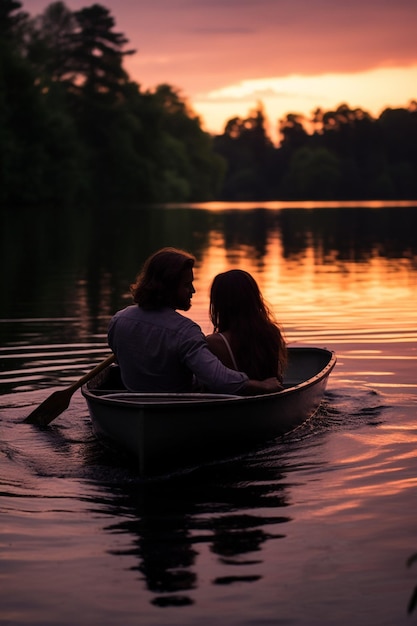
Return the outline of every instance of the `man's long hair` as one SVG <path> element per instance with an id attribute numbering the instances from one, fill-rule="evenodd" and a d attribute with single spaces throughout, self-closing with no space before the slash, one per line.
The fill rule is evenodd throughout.
<path id="1" fill-rule="evenodd" d="M 229 331 L 231 340 L 231 347 L 240 370 L 246 372 L 250 378 L 261 380 L 273 376 L 277 376 L 282 379 L 283 371 L 286 365 L 287 355 L 286 343 L 279 327 L 263 298 L 255 279 L 248 272 L 238 269 L 234 269 L 217 275 L 212 282 L 210 297 L 210 318 L 213 324 L 214 332 L 222 332 Z"/>
<path id="2" fill-rule="evenodd" d="M 171 306 L 180 283 L 182 274 L 184 270 L 193 268 L 195 263 L 195 257 L 184 251 L 170 247 L 166 247 L 156 252 L 147 259 L 140 273 L 137 277 L 135 283 L 130 286 L 131 293 L 135 302 L 144 309 L 153 310 L 162 308 L 166 306 Z"/>

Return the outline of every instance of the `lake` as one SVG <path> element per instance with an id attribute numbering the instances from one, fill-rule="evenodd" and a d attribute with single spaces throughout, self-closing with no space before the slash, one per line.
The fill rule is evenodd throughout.
<path id="1" fill-rule="evenodd" d="M 1 213 L 0 404 L 0 624 L 4 626 L 142 625 L 151 626 L 288 626 L 399 626 L 417 623 L 417 610 L 407 611 L 417 578 L 417 525 L 417 203 L 291 203 L 179 205 L 106 210 L 105 214 L 42 212 L 27 209 Z M 209 288 L 214 274 L 237 266 L 252 273 L 280 323 L 289 344 L 326 347 L 337 352 L 338 362 L 330 378 L 320 413 L 298 430 L 236 458 L 228 458 L 164 477 L 140 479 L 131 458 L 104 447 L 93 435 L 85 401 L 77 391 L 68 410 L 44 430 L 20 422 L 54 390 L 70 385 L 107 356 L 106 329 L 111 314 L 130 303 L 129 286 L 147 255 L 166 244 L 188 250 L 197 257 L 193 308 L 186 313 L 210 333 L 208 314 Z"/>

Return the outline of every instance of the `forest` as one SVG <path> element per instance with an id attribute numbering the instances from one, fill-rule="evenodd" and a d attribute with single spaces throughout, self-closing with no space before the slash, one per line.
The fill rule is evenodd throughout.
<path id="1" fill-rule="evenodd" d="M 309 120 L 293 112 L 276 121 L 280 139 L 277 146 L 271 141 L 261 101 L 244 119 L 239 117 L 225 121 L 223 134 L 214 136 L 203 130 L 202 123 L 178 88 L 167 83 L 145 90 L 130 78 L 124 67 L 125 56 L 134 53 L 125 34 L 117 32 L 115 20 L 108 9 L 98 3 L 73 12 L 61 1 L 51 3 L 41 15 L 33 16 L 24 11 L 20 0 L 0 0 L 0 207 L 7 209 L 22 205 L 60 207 L 173 202 L 292 200 L 417 199 L 417 101 L 412 101 L 402 108 L 387 108 L 376 118 L 360 108 L 352 109 L 343 102 L 333 111 L 315 110 Z"/>

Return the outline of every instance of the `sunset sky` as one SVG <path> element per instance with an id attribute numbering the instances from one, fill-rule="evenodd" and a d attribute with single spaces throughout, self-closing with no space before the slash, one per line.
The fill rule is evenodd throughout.
<path id="1" fill-rule="evenodd" d="M 226 121 L 235 116 L 245 117 L 261 101 L 270 125 L 269 132 L 274 137 L 277 121 L 288 113 L 300 113 L 308 117 L 315 108 L 332 109 L 342 103 L 361 108 L 376 116 L 386 107 L 407 106 L 410 100 L 417 99 L 417 0 L 350 0 L 344 3 L 327 0 L 104 0 L 100 4 L 109 9 L 116 22 L 115 30 L 125 35 L 137 53 L 125 59 L 125 67 L 131 78 L 138 82 L 144 90 L 165 82 L 178 89 L 202 120 L 205 129 L 215 133 L 222 132 Z M 21 0 L 24 9 L 34 17 L 50 4 L 50 0 Z M 95 3 L 88 0 L 68 0 L 64 3 L 73 11 Z"/>

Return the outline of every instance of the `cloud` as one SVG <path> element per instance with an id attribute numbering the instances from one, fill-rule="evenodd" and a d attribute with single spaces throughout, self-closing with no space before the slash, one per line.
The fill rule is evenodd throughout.
<path id="1" fill-rule="evenodd" d="M 165 82 L 179 87 L 191 97 L 249 79 L 258 79 L 268 76 L 287 76 L 298 74 L 314 76 L 322 73 L 347 73 L 364 71 L 376 68 L 413 65 L 417 60 L 415 26 L 417 22 L 417 2 L 409 0 L 353 0 L 343 3 L 332 0 L 151 0 L 106 0 L 105 4 L 115 17 L 117 30 L 124 33 L 137 53 L 125 59 L 126 67 L 134 79 L 146 88 Z M 24 8 L 35 15 L 49 4 L 49 0 L 23 0 Z M 88 5 L 87 0 L 66 0 L 67 6 L 73 10 Z"/>
<path id="2" fill-rule="evenodd" d="M 254 34 L 254 30 L 250 28 L 246 27 L 214 27 L 196 27 L 190 30 L 192 32 L 201 35 L 213 36 L 220 35 L 250 35 Z"/>
<path id="3" fill-rule="evenodd" d="M 291 91 L 282 90 L 277 87 L 264 88 L 255 86 L 257 83 L 264 84 L 265 80 L 257 81 L 245 81 L 238 85 L 233 85 L 227 88 L 205 94 L 200 97 L 197 96 L 199 103 L 214 104 L 251 103 L 266 100 L 270 101 L 288 98 L 292 99 L 301 97 L 311 99 L 311 101 L 317 101 L 318 95 L 307 94 Z M 269 79 L 270 84 L 279 83 L 279 78 L 275 79 Z"/>
<path id="4" fill-rule="evenodd" d="M 298 114 L 310 119 L 313 111 L 318 108 L 325 110 L 335 110 L 340 104 L 345 103 L 351 108 L 359 108 L 376 117 L 386 108 L 407 107 L 410 101 L 417 99 L 417 63 L 409 68 L 401 68 L 381 69 L 364 72 L 345 74 L 324 74 L 312 76 L 295 75 L 284 77 L 272 77 L 259 80 L 243 81 L 218 90 L 196 97 L 193 104 L 196 111 L 204 119 L 207 129 L 212 132 L 222 132 L 226 120 L 236 117 L 245 118 L 260 102 L 270 124 L 270 135 L 276 140 L 277 120 L 284 119 L 288 113 Z"/>

